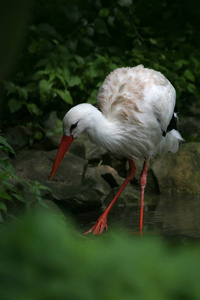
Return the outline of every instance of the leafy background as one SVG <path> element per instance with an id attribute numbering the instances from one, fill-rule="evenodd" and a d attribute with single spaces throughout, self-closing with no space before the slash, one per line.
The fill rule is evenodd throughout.
<path id="1" fill-rule="evenodd" d="M 177 100 L 180 111 L 187 111 L 187 107 L 193 103 L 199 101 L 200 53 L 200 34 L 199 19 L 200 3 L 194 0 L 156 1 L 139 0 L 135 1 L 130 0 L 108 1 L 99 0 L 89 1 L 74 0 L 70 1 L 61 0 L 53 1 L 46 1 L 39 0 L 32 2 L 30 23 L 27 29 L 26 39 L 18 61 L 18 67 L 15 73 L 4 80 L 4 85 L 6 93 L 6 100 L 3 106 L 3 110 L 7 117 L 3 122 L 3 126 L 12 125 L 21 122 L 33 131 L 34 140 L 42 139 L 44 132 L 41 127 L 40 121 L 42 116 L 54 109 L 65 112 L 70 106 L 83 102 L 95 103 L 97 91 L 106 75 L 113 69 L 123 66 L 133 66 L 140 64 L 163 72 L 176 88 L 177 94 Z"/>
<path id="2" fill-rule="evenodd" d="M 62 117 L 70 107 L 82 102 L 95 103 L 98 89 L 109 72 L 118 67 L 127 66 L 133 66 L 140 64 L 160 71 L 172 82 L 177 92 L 177 99 L 180 115 L 191 115 L 191 107 L 200 108 L 200 82 L 200 2 L 193 0 L 150 0 L 122 0 L 116 1 L 94 0 L 73 0 L 69 1 L 63 0 L 43 0 L 27 1 L 25 6 L 23 1 L 10 0 L 6 10 L 0 9 L 5 12 L 1 17 L 8 21 L 0 30 L 4 29 L 3 34 L 8 38 L 1 42 L 3 47 L 6 41 L 8 45 L 0 59 L 2 68 L 13 62 L 12 54 L 16 52 L 16 66 L 11 68 L 12 72 L 5 72 L 2 93 L 4 97 L 1 107 L 1 126 L 3 131 L 8 127 L 20 124 L 28 129 L 29 147 L 33 147 L 43 141 L 44 136 L 62 132 Z M 15 151 L 10 146 L 4 138 L 0 135 L 0 150 L 7 154 L 0 157 L 0 176 L 1 182 L 0 197 L 5 200 L 0 202 L 0 218 L 7 213 L 7 208 L 12 200 L 27 203 L 17 187 L 23 184 L 16 175 L 9 158 L 15 155 Z M 57 127 L 53 132 L 45 130 L 43 120 L 53 110 L 58 111 Z M 28 182 L 24 185 L 29 187 L 34 199 L 42 204 L 41 191 L 45 188 L 37 182 L 32 187 Z M 21 35 L 24 39 L 20 51 L 16 51 L 17 38 L 22 41 Z M 10 19 L 5 18 L 7 12 L 11 15 Z M 28 204 L 29 208 L 35 201 Z"/>
<path id="3" fill-rule="evenodd" d="M 3 42 L 0 51 L 9 52 L 9 62 L 3 63 L 4 56 L 0 54 L 0 61 L 5 74 L 1 89 L 4 99 L 1 103 L 1 127 L 3 131 L 9 126 L 20 124 L 28 128 L 30 135 L 29 148 L 41 141 L 47 133 L 42 124 L 42 119 L 53 110 L 60 112 L 60 117 L 73 105 L 83 102 L 95 103 L 97 91 L 106 75 L 115 68 L 140 64 L 161 71 L 175 86 L 177 93 L 177 101 L 181 115 L 191 115 L 190 107 L 199 108 L 200 48 L 200 2 L 195 0 L 121 0 L 117 1 L 111 0 L 45 0 L 26 1 L 27 6 L 21 1 L 8 0 L 9 15 L 5 14 L 3 18 L 8 20 L 5 27 L 0 26 L 0 32 L 4 29 L 4 35 L 8 36 L 6 28 L 10 28 L 12 33 L 7 48 Z M 71 223 L 66 223 L 62 216 L 43 214 L 31 216 L 36 203 L 45 208 L 41 192 L 47 188 L 37 182 L 33 183 L 23 181 L 17 177 L 10 160 L 16 153 L 2 135 L 0 138 L 0 222 L 2 222 L 0 229 L 0 277 L 1 299 L 61 299 L 65 298 L 76 299 L 160 299 L 200 299 L 199 279 L 200 261 L 198 242 L 193 246 L 176 247 L 168 246 L 156 238 L 142 240 L 118 232 L 118 236 L 108 235 L 102 239 L 91 240 L 78 235 Z M 28 217 L 21 219 L 18 213 L 10 214 L 10 206 L 15 209 L 28 212 Z M 8 68 L 13 62 L 12 55 L 17 52 L 17 66 Z M 15 51 L 17 39 L 23 40 L 20 51 Z M 23 188 L 28 189 L 30 195 L 28 202 L 22 192 Z M 2 9 L 0 9 L 0 20 L 2 20 Z M 23 18 L 25 26 L 22 31 Z M 58 127 L 62 127 L 59 120 Z"/>

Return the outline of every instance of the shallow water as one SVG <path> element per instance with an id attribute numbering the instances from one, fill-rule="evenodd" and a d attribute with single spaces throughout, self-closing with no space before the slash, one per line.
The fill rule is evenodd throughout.
<path id="1" fill-rule="evenodd" d="M 152 203 L 158 203 L 153 205 L 144 204 L 144 209 L 143 234 L 149 234 L 163 236 L 172 239 L 185 240 L 189 239 L 196 240 L 200 240 L 200 196 L 186 195 L 162 195 L 158 196 L 152 196 Z M 124 226 L 129 233 L 137 233 L 139 226 L 139 216 L 140 208 L 137 204 L 133 207 L 126 207 L 122 206 L 120 207 L 116 205 L 112 209 L 108 216 L 108 227 L 111 228 L 117 226 Z M 96 211 L 85 214 L 80 214 L 76 216 L 82 230 L 88 230 L 98 218 L 103 211 Z"/>

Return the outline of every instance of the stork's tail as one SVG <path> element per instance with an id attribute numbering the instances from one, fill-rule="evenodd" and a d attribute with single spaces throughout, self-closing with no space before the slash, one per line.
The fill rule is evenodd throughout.
<path id="1" fill-rule="evenodd" d="M 166 136 L 162 138 L 162 139 L 158 146 L 158 151 L 164 154 L 168 153 L 169 152 L 173 152 L 173 153 L 177 152 L 179 148 L 179 144 L 183 142 L 184 142 L 184 140 L 181 135 L 177 130 L 174 129 L 168 132 L 167 132 Z"/>

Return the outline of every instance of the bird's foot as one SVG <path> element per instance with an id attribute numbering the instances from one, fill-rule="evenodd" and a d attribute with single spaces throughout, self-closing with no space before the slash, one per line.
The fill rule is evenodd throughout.
<path id="1" fill-rule="evenodd" d="M 105 227 L 106 231 L 107 231 L 108 228 L 107 223 L 107 214 L 105 214 L 103 213 L 98 219 L 95 224 L 90 228 L 92 229 L 90 229 L 83 234 L 86 234 L 91 233 L 91 232 L 96 235 L 99 235 L 103 233 Z"/>

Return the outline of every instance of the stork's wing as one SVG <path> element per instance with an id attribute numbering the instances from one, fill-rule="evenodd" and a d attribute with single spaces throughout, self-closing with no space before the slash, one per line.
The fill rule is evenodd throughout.
<path id="1" fill-rule="evenodd" d="M 166 130 L 172 116 L 175 104 L 175 91 L 173 87 L 163 74 L 154 70 L 145 68 L 141 65 L 133 68 L 128 67 L 116 69 L 107 76 L 99 90 L 98 96 L 97 98 L 99 107 L 103 114 L 108 118 L 115 118 L 118 120 L 123 121 L 131 120 L 134 122 L 143 122 L 149 115 L 158 121 L 162 130 Z"/>

